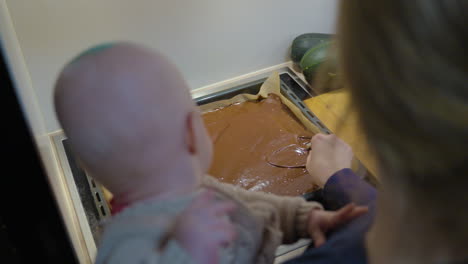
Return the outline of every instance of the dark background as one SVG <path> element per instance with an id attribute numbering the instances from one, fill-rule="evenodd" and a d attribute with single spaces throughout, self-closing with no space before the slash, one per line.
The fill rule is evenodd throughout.
<path id="1" fill-rule="evenodd" d="M 1 59 L 0 64 L 0 103 L 2 123 L 0 130 L 2 143 L 1 142 L 0 201 L 0 263 L 77 263 L 76 259 L 66 232 L 55 200 L 53 196 L 40 160 L 18 101 L 15 89 L 6 66 L 4 54 L 0 50 Z"/>

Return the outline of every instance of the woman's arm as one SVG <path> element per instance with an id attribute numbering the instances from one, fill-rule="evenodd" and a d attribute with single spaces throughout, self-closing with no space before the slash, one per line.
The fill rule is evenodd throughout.
<path id="1" fill-rule="evenodd" d="M 376 190 L 349 169 L 343 169 L 332 175 L 325 184 L 323 191 L 324 206 L 331 210 L 340 208 L 351 202 L 361 205 L 368 206 L 369 211 L 365 214 L 329 234 L 326 243 L 316 249 L 314 246 L 309 247 L 301 256 L 287 262 L 287 264 L 304 264 L 308 263 L 321 264 L 345 264 L 356 263 L 363 264 L 367 263 L 367 255 L 364 242 L 366 234 L 373 222 L 375 215 L 375 206 Z"/>
<path id="2" fill-rule="evenodd" d="M 311 146 L 312 149 L 308 158 L 308 167 L 309 172 L 316 183 L 323 187 L 322 194 L 322 200 L 326 209 L 335 210 L 340 208 L 347 204 L 353 202 L 359 205 L 367 205 L 369 210 L 367 214 L 363 215 L 329 234 L 325 244 L 317 248 L 311 247 L 302 255 L 286 263 L 291 264 L 300 264 L 304 263 L 325 264 L 335 263 L 333 264 L 367 263 L 367 257 L 365 247 L 365 235 L 373 222 L 375 214 L 375 208 L 376 190 L 353 172 L 350 168 L 353 155 L 350 147 L 335 136 L 318 135 L 313 138 Z"/>
<path id="3" fill-rule="evenodd" d="M 326 209 L 331 210 L 336 210 L 352 202 L 358 205 L 368 205 L 371 201 L 375 200 L 376 192 L 374 188 L 362 180 L 350 169 L 353 158 L 352 150 L 350 146 L 334 135 L 330 135 L 316 134 L 311 141 L 311 149 L 307 161 L 307 169 L 313 181 L 322 188 L 321 193 L 321 201 Z"/>
<path id="4" fill-rule="evenodd" d="M 350 169 L 346 168 L 334 173 L 326 182 L 322 191 L 324 207 L 329 210 L 336 210 L 344 206 L 349 203 L 354 203 L 358 205 L 368 205 L 373 204 L 376 198 L 376 189 L 363 180 Z"/>

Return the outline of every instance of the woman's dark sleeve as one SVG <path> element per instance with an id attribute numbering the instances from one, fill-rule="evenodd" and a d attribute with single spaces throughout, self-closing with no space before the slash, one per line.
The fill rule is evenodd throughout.
<path id="1" fill-rule="evenodd" d="M 340 208 L 349 203 L 353 202 L 359 205 L 365 205 L 369 207 L 369 212 L 327 235 L 327 240 L 325 244 L 320 247 L 315 248 L 313 244 L 300 256 L 286 263 L 291 264 L 307 263 L 320 264 L 367 264 L 367 256 L 365 248 L 365 235 L 374 221 L 375 211 L 376 190 L 370 185 L 358 176 L 350 169 L 343 169 L 332 176 L 325 185 L 322 191 L 322 201 L 326 209 L 331 210 L 335 210 Z"/>
<path id="2" fill-rule="evenodd" d="M 352 202 L 358 205 L 368 205 L 374 202 L 376 198 L 376 189 L 363 180 L 350 169 L 344 169 L 335 173 L 326 183 L 322 191 L 322 196 L 324 207 L 329 210 L 336 210 Z"/>

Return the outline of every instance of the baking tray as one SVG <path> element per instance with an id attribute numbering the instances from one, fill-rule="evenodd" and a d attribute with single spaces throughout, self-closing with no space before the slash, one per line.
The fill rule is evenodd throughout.
<path id="1" fill-rule="evenodd" d="M 92 235 L 92 239 L 96 245 L 100 238 L 102 231 L 101 221 L 111 216 L 111 211 L 105 199 L 102 186 L 87 174 L 84 169 L 82 169 L 72 153 L 66 136 L 62 133 L 58 133 L 51 136 L 51 137 L 54 144 L 58 160 L 68 186 L 68 188 L 73 195 L 72 199 L 78 199 L 81 203 L 78 205 L 83 208 L 84 213 Z"/>
<path id="2" fill-rule="evenodd" d="M 302 114 L 318 128 L 323 134 L 330 134 L 332 133 L 309 108 L 302 102 L 316 95 L 307 84 L 306 84 L 292 71 L 288 68 L 285 68 L 279 71 L 281 90 L 282 95 L 284 96 L 292 102 L 301 110 Z M 254 95 L 258 93 L 262 85 L 267 78 L 268 77 L 263 78 L 217 92 L 195 98 L 195 100 L 198 105 L 202 105 L 222 100 L 229 99 L 239 94 L 243 94 L 245 93 Z M 322 202 L 322 193 L 320 189 L 303 195 L 306 200 Z M 358 164 L 356 174 L 360 176 L 366 180 L 369 174 L 367 170 L 360 161 L 357 161 Z"/>

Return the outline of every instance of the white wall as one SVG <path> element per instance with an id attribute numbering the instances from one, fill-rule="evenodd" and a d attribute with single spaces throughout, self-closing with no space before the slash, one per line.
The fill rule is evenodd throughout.
<path id="1" fill-rule="evenodd" d="M 19 43 L 40 108 L 44 116 L 46 129 L 50 132 L 59 129 L 52 107 L 52 87 L 58 71 L 69 59 L 87 47 L 104 41 L 129 40 L 145 44 L 163 51 L 178 65 L 193 89 L 287 61 L 287 51 L 291 41 L 296 35 L 306 32 L 332 32 L 334 27 L 336 0 L 78 0 L 6 0 Z"/>

